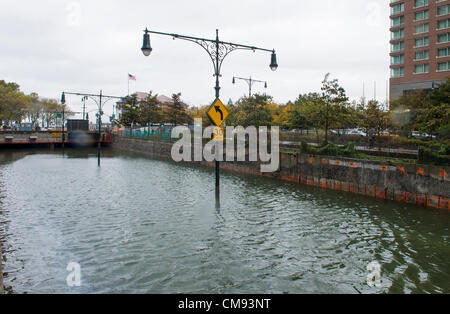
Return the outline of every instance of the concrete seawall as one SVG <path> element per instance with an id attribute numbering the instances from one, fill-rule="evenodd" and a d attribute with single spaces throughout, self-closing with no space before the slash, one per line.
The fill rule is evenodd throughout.
<path id="1" fill-rule="evenodd" d="M 280 166 L 278 171 L 274 173 L 260 173 L 260 162 L 221 162 L 221 169 L 241 173 L 263 176 L 328 189 L 360 194 L 399 202 L 415 204 L 420 206 L 438 208 L 450 211 L 450 178 L 449 174 L 450 168 L 431 165 L 405 164 L 397 164 L 339 157 L 317 156 L 288 153 L 280 153 Z M 112 149 L 141 153 L 153 157 L 171 160 L 171 151 L 172 143 L 119 137 L 114 137 Z M 214 167 L 214 162 L 195 162 L 208 167 Z"/>

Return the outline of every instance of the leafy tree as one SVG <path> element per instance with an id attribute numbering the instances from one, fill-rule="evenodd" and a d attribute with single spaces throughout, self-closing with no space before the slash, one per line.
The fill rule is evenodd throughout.
<path id="1" fill-rule="evenodd" d="M 152 91 L 150 91 L 147 97 L 139 103 L 138 109 L 139 121 L 140 125 L 146 125 L 149 123 L 162 123 L 162 109 L 161 104 L 157 98 L 157 95 L 152 95 Z"/>
<path id="2" fill-rule="evenodd" d="M 345 115 L 345 108 L 347 104 L 348 98 L 346 95 L 345 90 L 339 84 L 338 80 L 336 79 L 329 80 L 329 72 L 322 81 L 321 94 L 321 99 L 324 105 L 325 109 L 325 127 L 324 125 L 325 133 L 325 141 L 328 141 L 328 130 L 331 125 L 338 126 L 338 122 L 339 122 L 342 115 Z"/>
<path id="3" fill-rule="evenodd" d="M 138 106 L 137 94 L 132 94 L 134 95 L 127 96 L 123 98 L 123 104 L 121 104 L 120 108 L 122 111 L 121 117 L 120 118 L 120 122 L 122 125 L 131 126 L 138 122 L 140 118 Z"/>
<path id="4" fill-rule="evenodd" d="M 426 94 L 423 90 L 415 90 L 404 94 L 397 99 L 391 100 L 390 107 L 390 115 L 394 126 L 399 130 L 401 134 L 406 135 L 410 134 L 414 130 L 418 129 L 417 118 L 421 109 L 429 107 L 430 103 L 428 98 Z"/>
<path id="5" fill-rule="evenodd" d="M 271 114 L 273 118 L 272 125 L 280 126 L 280 127 L 284 129 L 290 127 L 289 119 L 291 112 L 293 109 L 293 105 L 290 101 L 285 105 L 279 105 L 273 102 L 269 102 L 268 106 L 271 112 Z"/>
<path id="6" fill-rule="evenodd" d="M 450 108 L 449 104 L 443 103 L 441 104 L 432 105 L 420 111 L 416 118 L 416 125 L 418 130 L 426 133 L 430 135 L 440 134 L 443 137 L 450 138 Z"/>
<path id="7" fill-rule="evenodd" d="M 26 109 L 27 111 L 27 115 L 29 119 L 32 123 L 33 127 L 37 125 L 39 119 L 42 114 L 43 108 L 43 104 L 39 98 L 38 94 L 36 93 L 31 93 L 29 96 L 29 101 L 28 105 Z"/>
<path id="8" fill-rule="evenodd" d="M 50 99 L 44 98 L 40 100 L 42 105 L 42 113 L 41 117 L 42 121 L 42 126 L 44 126 L 44 121 L 46 125 L 46 127 L 50 127 L 51 124 L 56 124 L 57 114 L 57 113 L 62 111 L 61 104 L 60 105 L 56 99 Z"/>
<path id="9" fill-rule="evenodd" d="M 0 120 L 21 121 L 25 114 L 26 109 L 30 101 L 29 97 L 20 91 L 20 86 L 15 83 L 8 83 L 3 80 L 0 80 Z"/>
<path id="10" fill-rule="evenodd" d="M 383 111 L 381 106 L 379 102 L 375 100 L 370 100 L 365 107 L 362 103 L 359 109 L 359 117 L 360 117 L 358 125 L 365 130 L 366 134 L 373 130 L 377 135 L 380 135 L 382 131 L 386 129 L 388 125 L 389 117 L 388 112 Z"/>
<path id="11" fill-rule="evenodd" d="M 182 102 L 181 99 L 181 93 L 177 93 L 172 95 L 172 101 L 174 101 L 170 104 L 166 105 L 164 115 L 164 120 L 175 125 L 178 125 L 190 122 L 191 120 L 187 112 L 187 105 Z"/>
<path id="12" fill-rule="evenodd" d="M 232 110 L 230 115 L 231 117 L 230 121 L 230 125 L 239 125 L 244 127 L 253 126 L 257 127 L 262 126 L 268 126 L 272 125 L 273 118 L 271 110 L 269 105 L 272 101 L 272 96 L 256 94 L 251 97 L 242 97 L 236 102 L 236 106 L 235 110 Z"/>
<path id="13" fill-rule="evenodd" d="M 212 125 L 211 121 L 209 119 L 207 113 L 208 108 L 209 109 L 210 105 L 204 105 L 206 106 L 195 107 L 188 109 L 188 113 L 191 120 L 192 120 L 198 116 L 202 119 L 202 123 L 203 127 L 206 127 Z M 236 108 L 232 105 L 228 105 L 226 106 L 228 111 L 231 112 Z M 230 118 L 234 115 L 230 114 L 229 118 L 227 120 L 227 124 L 231 125 L 230 122 Z"/>
<path id="14" fill-rule="evenodd" d="M 391 101 L 391 119 L 394 125 L 404 134 L 409 134 L 414 130 L 424 132 L 430 135 L 440 135 L 445 138 L 450 138 L 450 121 L 449 117 L 450 113 L 450 78 L 437 88 L 430 92 L 426 92 L 422 90 L 413 91 L 406 93 L 397 99 Z"/>
<path id="15" fill-rule="evenodd" d="M 289 114 L 288 121 L 290 129 L 308 129 L 312 128 L 317 129 L 322 119 L 321 111 L 319 107 L 323 104 L 320 100 L 320 95 L 316 93 L 308 93 L 310 94 L 299 95 L 295 101 Z"/>
<path id="16" fill-rule="evenodd" d="M 438 88 L 433 90 L 429 96 L 430 100 L 430 105 L 422 114 L 419 119 L 420 129 L 430 134 L 438 134 L 446 138 L 450 138 L 450 77 L 445 82 L 441 84 Z"/>

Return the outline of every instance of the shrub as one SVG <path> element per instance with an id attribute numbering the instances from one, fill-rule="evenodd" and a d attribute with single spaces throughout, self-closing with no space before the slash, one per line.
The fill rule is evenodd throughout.
<path id="1" fill-rule="evenodd" d="M 439 152 L 436 152 L 428 148 L 421 146 L 420 148 L 419 146 L 418 157 L 418 161 L 421 163 L 432 163 L 440 165 L 450 165 L 450 157 L 447 153 L 447 147 L 444 151 L 441 147 L 441 151 Z M 446 152 L 446 154 L 441 154 L 441 152 Z"/>
<path id="2" fill-rule="evenodd" d="M 450 155 L 450 145 L 441 145 L 440 152 L 439 150 L 439 155 Z"/>
<path id="3" fill-rule="evenodd" d="M 337 156 L 354 157 L 356 154 L 354 142 L 350 142 L 345 145 L 341 146 L 340 145 L 336 145 L 330 142 L 323 141 L 321 145 L 316 147 L 308 144 L 302 140 L 301 145 L 300 152 L 308 154 L 320 155 L 333 156 Z"/>

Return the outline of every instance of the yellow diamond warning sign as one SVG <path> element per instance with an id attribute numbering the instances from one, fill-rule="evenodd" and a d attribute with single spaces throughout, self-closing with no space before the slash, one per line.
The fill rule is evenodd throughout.
<path id="1" fill-rule="evenodd" d="M 212 122 L 217 126 L 221 126 L 228 116 L 229 114 L 227 110 L 223 104 L 220 100 L 221 99 L 216 99 L 209 109 L 208 109 L 207 113 Z"/>

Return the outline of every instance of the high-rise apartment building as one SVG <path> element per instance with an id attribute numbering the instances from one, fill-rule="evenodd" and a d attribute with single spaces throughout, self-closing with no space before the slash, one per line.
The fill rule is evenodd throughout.
<path id="1" fill-rule="evenodd" d="M 390 15 L 391 26 L 390 30 L 391 36 L 391 51 L 390 55 L 391 59 L 390 98 L 394 99 L 399 97 L 405 92 L 417 89 L 429 90 L 436 86 L 450 76 L 450 0 L 390 0 L 391 16 Z"/>

